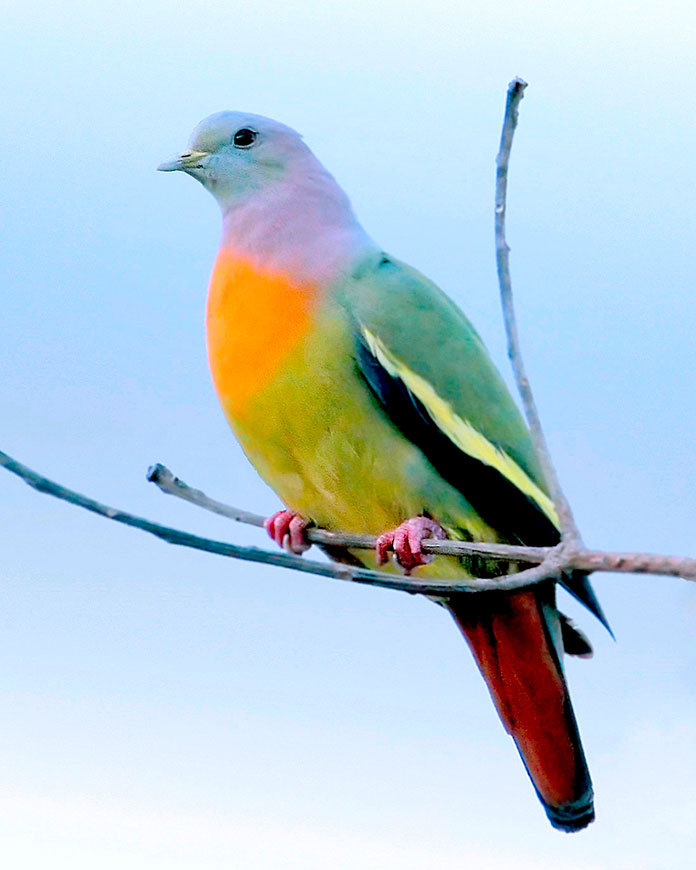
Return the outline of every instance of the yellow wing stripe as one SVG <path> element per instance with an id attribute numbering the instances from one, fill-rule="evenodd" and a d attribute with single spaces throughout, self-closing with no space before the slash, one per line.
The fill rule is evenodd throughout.
<path id="1" fill-rule="evenodd" d="M 415 397 L 422 403 L 435 423 L 463 452 L 489 466 L 493 467 L 518 489 L 535 502 L 552 523 L 558 527 L 559 523 L 557 512 L 551 499 L 508 454 L 492 443 L 467 420 L 461 418 L 447 401 L 440 396 L 429 382 L 413 371 L 389 351 L 375 334 L 363 326 L 361 330 L 371 352 L 392 377 L 398 377 Z"/>

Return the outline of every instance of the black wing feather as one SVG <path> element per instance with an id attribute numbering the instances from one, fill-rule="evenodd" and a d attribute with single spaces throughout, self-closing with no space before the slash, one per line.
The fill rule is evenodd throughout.
<path id="1" fill-rule="evenodd" d="M 359 331 L 356 335 L 357 358 L 360 371 L 385 413 L 402 434 L 418 447 L 441 476 L 462 493 L 484 521 L 511 542 L 539 546 L 552 546 L 560 540 L 558 530 L 540 508 L 499 471 L 464 452 L 440 429 L 423 404 L 408 388 L 401 379 L 390 374 L 373 354 Z"/>

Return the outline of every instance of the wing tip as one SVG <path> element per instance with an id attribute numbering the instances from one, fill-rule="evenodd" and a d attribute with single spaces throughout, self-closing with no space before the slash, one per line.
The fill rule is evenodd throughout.
<path id="1" fill-rule="evenodd" d="M 581 571 L 573 571 L 572 574 L 564 575 L 562 585 L 595 616 L 604 627 L 615 642 L 617 640 L 589 581 L 587 574 Z"/>

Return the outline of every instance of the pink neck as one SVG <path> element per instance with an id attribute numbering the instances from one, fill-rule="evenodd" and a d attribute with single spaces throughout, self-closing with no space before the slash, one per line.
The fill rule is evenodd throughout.
<path id="1" fill-rule="evenodd" d="M 350 265 L 354 258 L 373 244 L 357 221 L 347 198 L 329 175 L 330 185 L 325 177 L 306 180 L 302 187 L 286 182 L 255 192 L 253 196 L 228 211 L 223 218 L 222 247 L 254 263 L 262 269 L 287 275 L 301 283 L 313 283 L 331 280 Z"/>

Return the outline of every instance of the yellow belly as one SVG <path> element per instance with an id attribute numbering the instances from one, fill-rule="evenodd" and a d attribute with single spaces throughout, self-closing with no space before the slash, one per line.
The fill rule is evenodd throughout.
<path id="1" fill-rule="evenodd" d="M 495 532 L 482 522 L 461 494 L 439 476 L 416 447 L 397 430 L 383 413 L 357 370 L 350 326 L 342 312 L 321 300 L 316 288 L 296 286 L 270 275 L 258 275 L 246 264 L 219 259 L 211 282 L 207 318 L 209 359 L 215 386 L 227 418 L 252 464 L 287 506 L 324 528 L 373 534 L 395 527 L 407 518 L 427 512 L 455 535 L 480 540 L 496 540 Z M 430 574 L 462 573 L 463 567 L 452 560 L 439 559 L 425 571 Z"/>

